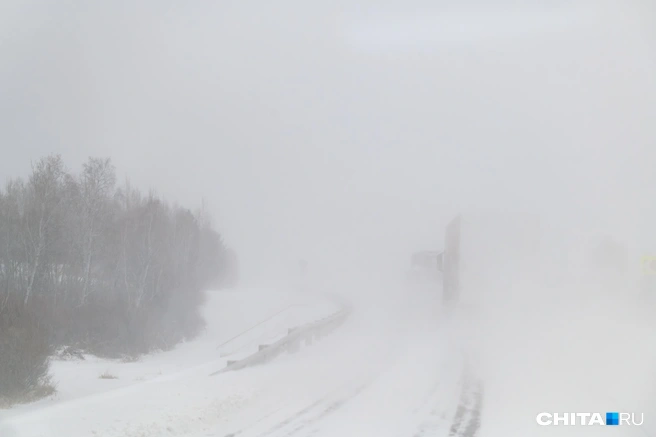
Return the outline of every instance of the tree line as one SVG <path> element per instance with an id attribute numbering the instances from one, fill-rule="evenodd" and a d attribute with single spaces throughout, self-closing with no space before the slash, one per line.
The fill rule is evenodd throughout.
<path id="1" fill-rule="evenodd" d="M 199 312 L 205 289 L 231 286 L 237 279 L 237 261 L 235 253 L 226 246 L 203 208 L 194 212 L 176 205 L 170 205 L 152 192 L 145 194 L 125 183 L 118 187 L 115 168 L 109 159 L 90 158 L 77 175 L 68 171 L 59 155 L 53 155 L 37 161 L 27 179 L 11 179 L 0 193 L 0 399 L 26 399 L 41 396 L 52 390 L 48 377 L 48 360 L 55 350 L 67 347 L 106 357 L 134 357 L 158 349 L 169 349 L 180 341 L 194 337 L 204 326 Z"/>

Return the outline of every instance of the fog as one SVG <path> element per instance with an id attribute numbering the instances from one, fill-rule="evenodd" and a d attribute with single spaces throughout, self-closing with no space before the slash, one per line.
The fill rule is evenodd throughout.
<path id="1" fill-rule="evenodd" d="M 416 247 L 437 247 L 441 228 L 463 205 L 485 203 L 504 208 L 517 204 L 635 239 L 649 231 L 648 201 L 654 180 L 649 166 L 654 152 L 650 145 L 654 95 L 653 38 L 635 22 L 641 17 L 633 9 L 611 4 L 583 3 L 555 8 L 490 6 L 366 5 L 285 3 L 280 5 L 253 5 L 157 2 L 115 2 L 82 6 L 73 2 L 7 2 L 3 11 L 2 116 L 3 147 L 10 151 L 1 162 L 4 178 L 29 171 L 28 162 L 50 152 L 62 153 L 67 162 L 81 162 L 89 155 L 109 156 L 134 183 L 188 203 L 206 199 L 228 240 L 239 250 L 244 268 L 267 278 L 284 266 L 304 257 L 321 264 L 335 258 L 350 262 L 384 254 L 393 262 L 402 262 Z"/>
<path id="2" fill-rule="evenodd" d="M 469 208 L 534 213 L 547 222 L 588 235 L 607 235 L 628 246 L 630 268 L 637 272 L 641 256 L 656 254 L 656 183 L 654 142 L 656 107 L 656 36 L 653 31 L 653 6 L 645 2 L 565 2 L 547 7 L 538 3 L 521 7 L 500 3 L 363 2 L 357 6 L 346 2 L 165 2 L 4 1 L 0 15 L 0 148 L 0 173 L 5 179 L 29 173 L 30 162 L 50 153 L 61 153 L 67 163 L 77 166 L 91 156 L 111 157 L 124 179 L 183 204 L 196 205 L 204 198 L 226 242 L 238 252 L 244 283 L 283 286 L 296 277 L 299 259 L 306 259 L 316 285 L 359 283 L 374 300 L 373 285 L 401 279 L 415 250 L 443 249 L 444 227 L 458 213 Z M 625 397 L 643 398 L 649 394 L 639 387 L 654 355 L 635 358 L 589 367 L 606 356 L 601 332 L 611 331 L 621 338 L 645 338 L 651 328 L 637 312 L 639 307 L 616 296 L 604 298 L 585 318 L 578 311 L 591 302 L 579 289 L 567 291 L 581 302 L 542 308 L 545 292 L 536 285 L 522 302 L 529 311 L 508 307 L 490 315 L 482 344 L 504 339 L 506 355 L 487 351 L 486 371 L 499 381 L 514 375 L 499 371 L 510 355 L 534 372 L 525 380 L 550 384 L 557 376 L 586 374 L 586 384 L 598 381 L 609 371 L 635 376 Z M 554 359 L 518 352 L 514 347 L 549 331 L 544 341 L 570 370 L 549 368 Z M 589 348 L 568 348 L 557 341 L 563 331 L 597 339 Z M 494 323 L 511 315 L 528 327 L 520 331 Z M 610 329 L 609 315 L 615 315 L 626 322 Z M 615 314 L 620 303 L 627 313 Z"/>

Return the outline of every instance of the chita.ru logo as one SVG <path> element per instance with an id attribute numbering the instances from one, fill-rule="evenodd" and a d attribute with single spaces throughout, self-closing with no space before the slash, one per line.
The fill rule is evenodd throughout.
<path id="1" fill-rule="evenodd" d="M 579 412 L 553 413 L 543 412 L 536 416 L 537 423 L 542 426 L 569 426 L 576 425 L 589 426 L 593 425 L 610 426 L 617 426 L 621 425 L 638 426 L 642 425 L 644 421 L 644 413 L 629 413 L 611 412 L 601 413 Z"/>

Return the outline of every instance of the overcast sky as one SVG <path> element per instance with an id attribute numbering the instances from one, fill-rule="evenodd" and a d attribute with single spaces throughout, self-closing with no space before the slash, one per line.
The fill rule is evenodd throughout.
<path id="1" fill-rule="evenodd" d="M 503 4 L 448 2 L 361 2 L 358 8 L 346 1 L 221 2 L 117 1 L 98 2 L 5 0 L 0 7 L 0 176 L 4 179 L 28 174 L 30 160 L 58 152 L 74 170 L 89 156 L 108 156 L 133 183 L 191 207 L 205 198 L 226 241 L 237 249 L 246 271 L 263 277 L 275 270 L 296 268 L 299 257 L 309 258 L 310 266 L 329 265 L 335 270 L 355 259 L 407 263 L 411 250 L 441 247 L 443 227 L 460 209 L 477 206 L 536 210 L 548 217 L 602 231 L 656 253 L 655 208 L 656 35 L 646 32 L 645 10 L 595 2 L 563 2 L 561 6 L 510 8 Z"/>

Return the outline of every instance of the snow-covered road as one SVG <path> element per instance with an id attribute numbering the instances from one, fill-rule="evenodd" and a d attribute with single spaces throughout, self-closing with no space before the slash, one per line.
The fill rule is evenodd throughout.
<path id="1" fill-rule="evenodd" d="M 618 405 L 603 386 L 575 384 L 581 380 L 570 362 L 561 364 L 570 372 L 555 379 L 549 373 L 561 368 L 545 361 L 534 343 L 518 342 L 518 338 L 539 338 L 540 332 L 527 330 L 520 335 L 496 327 L 488 348 L 498 352 L 482 375 L 476 359 L 466 359 L 461 338 L 454 333 L 455 326 L 440 311 L 436 294 L 419 291 L 376 296 L 352 296 L 352 314 L 338 329 L 294 353 L 286 353 L 265 364 L 209 376 L 239 354 L 257 352 L 258 345 L 281 336 L 292 326 L 319 319 L 340 309 L 338 304 L 323 296 L 261 291 L 219 294 L 207 305 L 208 330 L 201 338 L 165 353 L 151 355 L 136 363 L 107 362 L 99 359 L 55 364 L 54 371 L 61 384 L 58 397 L 0 412 L 0 436 L 5 437 L 331 437 L 489 437 L 516 435 L 568 436 L 599 435 L 598 427 L 539 427 L 534 416 L 541 411 L 613 410 Z M 650 418 L 647 414 L 644 427 L 612 427 L 612 437 L 649 435 Z M 100 380 L 97 374 L 110 365 L 118 380 Z M 77 368 L 77 380 L 71 376 Z"/>
<path id="2" fill-rule="evenodd" d="M 356 313 L 351 321 L 341 330 L 306 352 L 266 367 L 266 379 L 260 386 L 263 391 L 257 418 L 249 417 L 242 423 L 228 421 L 218 424 L 202 435 L 257 437 L 307 437 L 352 436 L 409 437 L 425 435 L 448 435 L 461 392 L 462 363 L 456 353 L 449 354 L 448 342 L 436 321 L 423 320 L 428 323 L 390 323 L 383 325 L 377 323 L 387 314 L 370 309 L 370 314 Z M 255 376 L 257 370 L 248 370 Z"/>
<path id="3" fill-rule="evenodd" d="M 318 437 L 341 436 L 413 437 L 450 434 L 462 392 L 463 367 L 459 355 L 446 338 L 433 296 L 417 294 L 415 301 L 407 296 L 397 296 L 397 300 L 380 298 L 376 304 L 357 305 L 353 314 L 340 329 L 294 354 L 286 354 L 265 365 L 208 376 L 226 361 L 219 353 L 236 355 L 238 350 L 255 350 L 258 343 L 278 336 L 290 326 L 319 318 L 337 310 L 336 304 L 319 296 L 280 295 L 264 292 L 259 296 L 242 294 L 225 294 L 206 308 L 206 318 L 210 321 L 207 332 L 197 340 L 172 351 L 147 357 L 137 363 L 109 363 L 99 359 L 55 364 L 55 372 L 60 378 L 60 393 L 57 398 L 1 412 L 1 435 L 9 437 L 69 437 L 234 436 L 253 437 L 314 436 Z M 119 379 L 112 381 L 98 380 L 97 373 L 110 364 Z M 286 307 L 296 307 L 280 320 L 259 324 Z M 151 377 L 134 378 L 158 368 L 152 363 L 159 363 L 160 371 Z M 78 368 L 79 382 L 67 379 L 74 368 Z M 107 382 L 117 385 L 109 389 L 98 385 Z M 231 340 L 240 330 L 249 334 Z M 246 307 L 245 303 L 254 301 L 259 305 Z"/>

